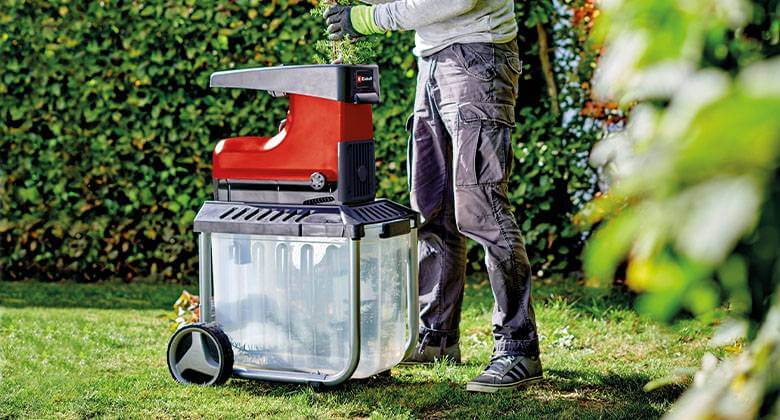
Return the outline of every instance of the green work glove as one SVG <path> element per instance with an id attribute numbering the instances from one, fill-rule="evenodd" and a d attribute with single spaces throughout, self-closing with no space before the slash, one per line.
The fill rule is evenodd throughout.
<path id="1" fill-rule="evenodd" d="M 327 9 L 323 15 L 327 23 L 328 39 L 333 40 L 338 40 L 346 37 L 353 38 L 357 38 L 361 36 L 385 32 L 375 24 L 373 17 L 374 6 L 348 6 L 334 5 Z"/>

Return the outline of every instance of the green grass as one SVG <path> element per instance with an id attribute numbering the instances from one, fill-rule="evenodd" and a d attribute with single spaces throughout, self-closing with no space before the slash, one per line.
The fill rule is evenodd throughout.
<path id="1" fill-rule="evenodd" d="M 545 380 L 524 390 L 497 395 L 470 394 L 465 391 L 465 383 L 478 373 L 488 359 L 491 345 L 489 330 L 492 295 L 485 282 L 470 281 L 467 286 L 462 328 L 463 365 L 438 364 L 432 367 L 399 367 L 392 369 L 392 377 L 349 383 L 337 389 L 316 394 L 309 387 L 233 379 L 225 386 L 208 388 L 180 385 L 171 380 L 163 358 L 170 331 L 166 315 L 182 286 L 0 283 L 0 417 L 239 417 L 254 416 L 303 417 L 445 417 L 644 418 L 661 416 L 683 389 L 679 384 L 647 393 L 642 388 L 647 381 L 667 375 L 678 367 L 697 366 L 713 327 L 694 320 L 683 320 L 669 328 L 637 316 L 624 295 L 601 296 L 572 283 L 537 285 L 535 291 L 536 312 L 541 335 Z"/>

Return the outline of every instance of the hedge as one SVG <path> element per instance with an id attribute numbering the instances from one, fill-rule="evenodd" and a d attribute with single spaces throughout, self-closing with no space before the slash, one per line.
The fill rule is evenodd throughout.
<path id="1" fill-rule="evenodd" d="M 281 0 L 193 1 L 174 2 L 165 0 L 77 2 L 5 0 L 0 12 L 0 61 L 5 69 L 0 79 L 0 191 L 0 278 L 95 281 L 105 279 L 194 282 L 198 259 L 192 221 L 200 204 L 211 197 L 210 167 L 213 145 L 223 137 L 274 132 L 286 109 L 285 100 L 256 92 L 208 89 L 208 76 L 213 71 L 243 67 L 310 63 L 314 54 L 313 42 L 322 38 L 322 24 L 308 13 L 316 1 Z M 567 123 L 549 112 L 538 65 L 534 26 L 551 6 L 540 2 L 517 3 L 524 38 L 525 72 L 517 130 L 512 195 L 535 267 L 557 271 L 574 271 L 583 234 L 571 228 L 570 217 L 593 188 L 593 175 L 584 163 L 592 139 L 591 132 L 569 129 L 579 117 L 575 111 Z M 380 196 L 408 202 L 405 171 L 405 119 L 411 111 L 416 68 L 411 32 L 384 37 L 377 53 L 382 77 L 383 103 L 375 111 Z M 583 98 L 571 94 L 561 103 L 576 111 Z M 559 72 L 559 81 L 570 80 L 576 70 L 569 66 Z M 562 41 L 573 39 L 567 31 Z"/>

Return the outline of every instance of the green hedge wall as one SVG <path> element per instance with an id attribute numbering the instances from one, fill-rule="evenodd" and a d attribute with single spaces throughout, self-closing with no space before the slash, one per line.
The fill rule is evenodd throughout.
<path id="1" fill-rule="evenodd" d="M 241 67 L 310 63 L 314 41 L 322 37 L 321 23 L 308 14 L 315 1 L 278 0 L 270 1 L 99 1 L 92 2 L 3 0 L 0 14 L 0 126 L 0 277 L 92 281 L 110 278 L 190 282 L 196 279 L 196 241 L 190 225 L 201 202 L 211 197 L 210 168 L 212 146 L 222 137 L 273 132 L 286 111 L 286 102 L 261 93 L 207 89 L 208 76 L 213 71 Z M 567 132 L 547 111 L 538 86 L 542 81 L 533 67 L 535 48 L 527 47 L 526 108 L 521 107 L 513 195 L 536 267 L 564 271 L 578 268 L 571 254 L 579 251 L 581 235 L 572 229 L 569 220 L 580 193 L 592 188 L 587 171 L 570 176 L 572 168 L 583 166 L 582 145 L 576 151 L 566 152 Z M 407 202 L 404 121 L 412 108 L 416 63 L 411 53 L 412 33 L 390 35 L 381 42 L 378 60 L 382 73 L 383 103 L 375 112 L 380 195 Z M 528 5 L 518 3 L 519 19 L 533 19 Z"/>

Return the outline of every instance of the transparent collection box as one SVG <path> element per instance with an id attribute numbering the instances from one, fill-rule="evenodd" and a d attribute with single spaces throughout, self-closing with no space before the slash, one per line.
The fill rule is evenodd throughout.
<path id="1" fill-rule="evenodd" d="M 381 225 L 365 226 L 365 235 L 359 241 L 338 237 L 312 237 L 219 233 L 211 233 L 213 289 L 213 318 L 227 335 L 233 347 L 235 371 L 250 373 L 255 370 L 289 372 L 326 376 L 347 370 L 350 363 L 352 341 L 350 337 L 352 276 L 359 273 L 359 362 L 351 378 L 364 378 L 387 370 L 401 361 L 409 344 L 410 330 L 407 326 L 409 277 L 414 275 L 409 261 L 413 235 L 409 233 L 383 238 Z"/>

